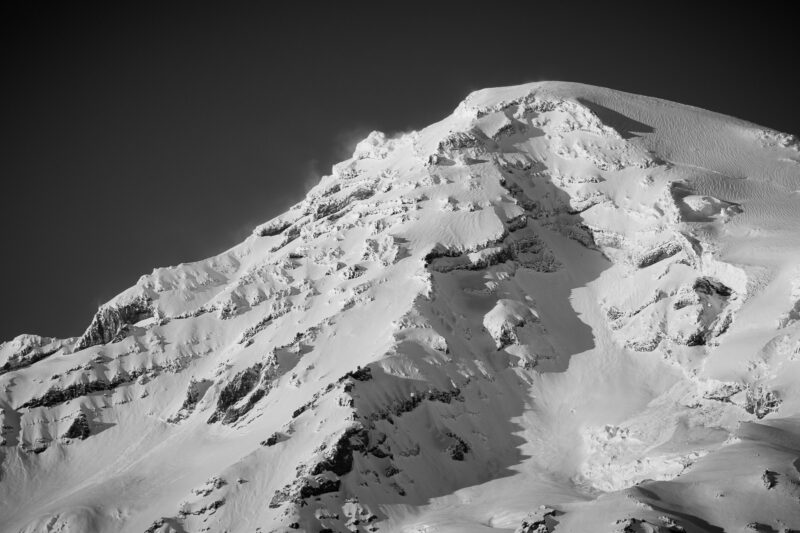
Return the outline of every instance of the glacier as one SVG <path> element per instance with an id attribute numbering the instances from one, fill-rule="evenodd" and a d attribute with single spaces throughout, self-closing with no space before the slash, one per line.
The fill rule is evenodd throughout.
<path id="1" fill-rule="evenodd" d="M 0 345 L 0 532 L 428 532 L 643 532 L 800 531 L 800 143 L 796 137 L 737 119 L 667 101 L 574 83 L 540 82 L 473 92 L 448 117 L 422 130 L 393 135 L 374 131 L 292 208 L 257 227 L 245 241 L 207 260 L 157 269 L 103 305 L 80 338 L 56 339 L 25 334 Z"/>

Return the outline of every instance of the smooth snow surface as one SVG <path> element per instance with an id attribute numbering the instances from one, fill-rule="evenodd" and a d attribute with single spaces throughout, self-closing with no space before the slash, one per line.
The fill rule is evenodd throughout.
<path id="1" fill-rule="evenodd" d="M 669 102 L 576 84 L 551 82 L 477 91 L 436 125 L 394 138 L 374 131 L 299 203 L 232 249 L 204 261 L 157 269 L 103 306 L 80 338 L 62 340 L 23 335 L 0 346 L 0 532 L 258 532 L 281 531 L 522 532 L 786 532 L 800 529 L 800 143 L 793 137 L 735 119 Z"/>

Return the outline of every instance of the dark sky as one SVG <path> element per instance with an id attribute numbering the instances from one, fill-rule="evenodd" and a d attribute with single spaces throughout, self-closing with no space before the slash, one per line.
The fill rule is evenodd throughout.
<path id="1" fill-rule="evenodd" d="M 790 16 L 780 10 L 737 12 L 729 8 L 706 13 L 641 2 L 628 12 L 604 2 L 606 12 L 588 12 L 573 2 L 559 10 L 551 2 L 481 3 L 482 11 L 472 10 L 466 2 L 327 3 L 295 2 L 212 3 L 62 2 L 57 8 L 37 1 L 16 1 L 0 7 L 1 104 L 0 109 L 0 176 L 2 183 L 0 266 L 3 294 L 0 341 L 24 332 L 53 336 L 81 335 L 97 306 L 157 267 L 200 259 L 221 251 L 243 239 L 255 225 L 276 215 L 301 198 L 309 184 L 344 156 L 353 139 L 375 128 L 389 132 L 422 127 L 447 115 L 471 89 L 549 79 L 577 81 L 665 98 L 725 113 L 798 134 L 797 35 Z"/>

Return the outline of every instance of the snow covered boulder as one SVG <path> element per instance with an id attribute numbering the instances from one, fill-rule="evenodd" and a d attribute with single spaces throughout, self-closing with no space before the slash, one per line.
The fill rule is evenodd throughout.
<path id="1" fill-rule="evenodd" d="M 517 342 L 516 329 L 523 326 L 527 323 L 537 322 L 538 318 L 530 308 L 523 303 L 515 300 L 505 299 L 499 299 L 491 311 L 484 316 L 483 324 L 495 342 L 498 350 Z"/>

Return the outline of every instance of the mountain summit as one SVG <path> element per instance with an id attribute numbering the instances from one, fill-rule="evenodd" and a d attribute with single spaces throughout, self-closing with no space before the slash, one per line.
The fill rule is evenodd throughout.
<path id="1" fill-rule="evenodd" d="M 102 306 L 81 337 L 61 340 L 24 334 L 0 346 L 0 532 L 219 532 L 321 531 L 488 532 L 695 532 L 800 530 L 800 143 L 794 137 L 732 118 L 666 101 L 571 83 L 546 82 L 472 92 L 448 118 L 421 130 L 393 137 L 374 131 L 297 205 L 256 229 L 244 242 L 210 259 L 156 270 Z"/>

